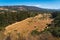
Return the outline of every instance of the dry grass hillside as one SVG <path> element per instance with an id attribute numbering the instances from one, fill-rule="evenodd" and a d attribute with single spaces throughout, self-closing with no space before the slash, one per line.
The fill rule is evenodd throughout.
<path id="1" fill-rule="evenodd" d="M 4 8 L 0 8 L 0 10 L 9 10 L 5 8 Z"/>
<path id="2" fill-rule="evenodd" d="M 52 33 L 46 32 L 39 35 L 33 35 L 35 36 L 31 35 L 31 33 L 34 29 L 35 30 L 37 30 L 34 32 L 39 31 L 36 33 L 43 31 L 44 31 L 45 28 L 49 28 L 47 26 L 47 24 L 52 24 L 50 23 L 54 20 L 49 17 L 52 15 L 48 14 L 41 14 L 37 15 L 38 16 L 28 18 L 19 22 L 17 22 L 6 27 L 4 33 L 4 38 L 1 39 L 6 40 L 56 40 L 56 38 L 55 38 L 50 34 Z"/>
<path id="3" fill-rule="evenodd" d="M 40 14 L 34 17 L 31 17 L 19 22 L 17 22 L 8 26 L 4 29 L 7 29 L 5 30 L 5 34 L 10 33 L 16 30 L 18 32 L 19 32 L 25 36 L 29 34 L 27 33 L 29 33 L 33 30 L 37 29 L 37 31 L 43 31 L 45 27 L 46 28 L 48 23 L 49 25 L 53 19 L 48 18 L 50 17 L 50 14 Z"/>

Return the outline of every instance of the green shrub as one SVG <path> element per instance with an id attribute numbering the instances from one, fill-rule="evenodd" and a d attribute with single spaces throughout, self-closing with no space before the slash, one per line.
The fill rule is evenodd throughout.
<path id="1" fill-rule="evenodd" d="M 41 33 L 36 30 L 32 30 L 31 35 L 39 35 Z"/>
<path id="2" fill-rule="evenodd" d="M 60 12 L 56 12 L 52 13 L 52 16 L 54 19 L 51 25 L 47 25 L 49 26 L 48 31 L 51 32 L 54 37 L 60 37 Z"/>

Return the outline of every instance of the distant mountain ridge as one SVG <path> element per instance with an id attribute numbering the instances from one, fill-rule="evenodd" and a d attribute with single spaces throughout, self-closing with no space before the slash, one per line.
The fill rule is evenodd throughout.
<path id="1" fill-rule="evenodd" d="M 4 8 L 14 10 L 20 10 L 24 11 L 22 10 L 29 11 L 47 11 L 51 12 L 54 11 L 52 12 L 57 11 L 59 10 L 51 9 L 46 9 L 33 6 L 29 6 L 21 5 L 17 5 L 15 6 L 0 6 L 0 8 Z"/>

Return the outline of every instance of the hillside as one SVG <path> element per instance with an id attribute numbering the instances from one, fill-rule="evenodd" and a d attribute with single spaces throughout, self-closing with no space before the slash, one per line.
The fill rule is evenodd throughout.
<path id="1" fill-rule="evenodd" d="M 23 5 L 19 6 L 0 6 L 0 40 L 60 40 L 60 10 L 51 9 L 37 8 L 39 7 L 30 6 L 26 6 Z"/>
<path id="2" fill-rule="evenodd" d="M 29 35 L 29 33 L 30 35 L 32 31 L 35 30 L 39 32 L 43 31 L 47 26 L 48 29 L 47 24 L 51 24 L 51 21 L 53 21 L 53 19 L 49 18 L 51 15 L 52 14 L 41 14 L 37 15 L 38 16 L 28 18 L 19 22 L 17 22 L 8 26 L 5 28 L 5 33 L 4 31 L 5 35 L 8 35 L 10 32 L 11 35 L 15 33 L 14 31 L 16 31 L 16 32 L 21 34 L 19 35 L 25 36 L 23 37 L 28 37 Z M 46 18 L 46 16 L 47 16 L 47 17 Z"/>
<path id="3" fill-rule="evenodd" d="M 42 14 L 47 13 L 47 14 L 57 11 L 53 9 L 46 9 L 33 6 L 29 6 L 21 5 L 17 5 L 15 6 L 0 6 L 0 30 L 5 27 L 16 22 L 21 21 L 27 18 L 32 17 L 38 14 Z"/>

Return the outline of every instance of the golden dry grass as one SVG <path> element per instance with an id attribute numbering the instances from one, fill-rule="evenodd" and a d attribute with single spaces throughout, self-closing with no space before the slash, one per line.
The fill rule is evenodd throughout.
<path id="1" fill-rule="evenodd" d="M 53 21 L 53 19 L 50 19 L 49 16 L 48 16 L 44 18 L 43 19 L 43 15 L 41 14 L 37 15 L 38 16 L 28 18 L 19 22 L 17 22 L 8 26 L 4 29 L 7 29 L 5 30 L 5 34 L 7 34 L 13 32 L 15 29 L 18 33 L 19 31 L 21 35 L 22 34 L 25 36 L 27 36 L 32 30 L 37 29 L 37 31 L 43 31 L 45 27 L 47 27 L 46 23 L 47 24 L 51 24 L 51 21 Z"/>

